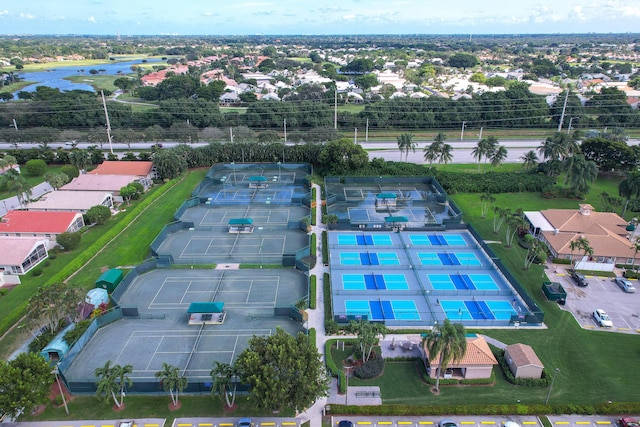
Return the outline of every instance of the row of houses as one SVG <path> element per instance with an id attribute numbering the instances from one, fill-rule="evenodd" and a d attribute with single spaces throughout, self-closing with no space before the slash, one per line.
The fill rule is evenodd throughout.
<path id="1" fill-rule="evenodd" d="M 24 210 L 10 210 L 0 220 L 0 272 L 12 275 L 23 275 L 49 257 L 47 252 L 57 244 L 57 236 L 66 232 L 77 232 L 85 226 L 84 215 L 92 206 L 102 205 L 112 208 L 123 200 L 119 193 L 121 188 L 135 182 L 141 183 L 146 191 L 152 184 L 154 175 L 153 163 L 149 161 L 105 161 L 94 170 L 76 177 L 68 184 L 55 191 L 49 192 L 35 201 L 27 203 Z"/>

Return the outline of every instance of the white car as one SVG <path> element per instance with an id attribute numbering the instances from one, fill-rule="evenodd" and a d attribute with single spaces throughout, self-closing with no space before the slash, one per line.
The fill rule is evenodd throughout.
<path id="1" fill-rule="evenodd" d="M 628 280 L 624 278 L 620 277 L 616 277 L 614 280 L 617 285 L 623 290 L 628 293 L 632 293 L 636 292 L 636 289 L 632 283 Z"/>
<path id="2" fill-rule="evenodd" d="M 597 323 L 602 327 L 613 327 L 613 323 L 608 315 L 604 310 L 600 309 L 596 309 L 593 313 L 593 315 Z"/>

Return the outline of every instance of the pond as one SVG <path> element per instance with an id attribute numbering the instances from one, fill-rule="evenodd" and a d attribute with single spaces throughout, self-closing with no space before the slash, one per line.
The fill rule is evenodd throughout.
<path id="1" fill-rule="evenodd" d="M 86 76 L 89 81 L 93 75 L 89 71 L 93 69 L 100 71 L 98 75 L 113 75 L 120 74 L 124 75 L 132 73 L 131 66 L 143 64 L 143 59 L 136 59 L 136 60 L 79 66 L 66 66 L 49 69 L 45 71 L 29 72 L 22 72 L 18 74 L 20 78 L 29 81 L 34 81 L 34 84 L 25 87 L 20 91 L 30 92 L 34 92 L 37 86 L 46 86 L 59 89 L 62 91 L 75 90 L 81 90 L 94 91 L 94 88 L 88 83 L 75 83 L 65 79 L 65 77 L 76 76 Z M 146 59 L 147 63 L 159 62 L 160 58 L 151 58 Z"/>

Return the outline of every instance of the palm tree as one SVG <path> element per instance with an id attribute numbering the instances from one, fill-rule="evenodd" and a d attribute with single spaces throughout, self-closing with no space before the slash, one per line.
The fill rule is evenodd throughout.
<path id="1" fill-rule="evenodd" d="M 214 367 L 210 372 L 213 380 L 212 395 L 217 393 L 225 397 L 226 407 L 231 409 L 235 404 L 236 392 L 239 374 L 239 373 L 236 367 L 226 363 L 221 363 L 215 360 Z M 232 384 L 233 386 L 232 391 L 229 391 Z"/>
<path id="2" fill-rule="evenodd" d="M 570 136 L 564 133 L 556 132 L 551 136 L 546 138 L 546 139 L 538 148 L 538 153 L 542 156 L 545 161 L 550 160 L 563 160 L 574 150 L 570 148 L 572 145 Z"/>
<path id="3" fill-rule="evenodd" d="M 465 327 L 461 324 L 452 324 L 446 317 L 442 325 L 435 325 L 432 331 L 426 339 L 426 346 L 430 363 L 434 363 L 437 359 L 439 361 L 437 370 L 435 390 L 439 393 L 439 385 L 441 374 L 451 362 L 455 362 L 460 360 L 465 356 L 467 343 L 465 333 Z"/>
<path id="4" fill-rule="evenodd" d="M 593 249 L 590 244 L 587 238 L 582 235 L 580 237 L 570 242 L 570 248 L 573 255 L 573 250 L 583 250 L 583 257 L 589 255 L 589 256 L 593 255 Z M 577 263 L 577 261 L 574 265 L 574 270 Z"/>
<path id="5" fill-rule="evenodd" d="M 412 141 L 413 135 L 409 133 L 403 133 L 397 137 L 397 142 L 401 155 L 404 151 L 405 155 L 405 161 L 409 160 L 408 159 L 408 154 L 411 149 L 414 153 L 417 143 Z"/>
<path id="6" fill-rule="evenodd" d="M 156 372 L 155 376 L 161 380 L 164 390 L 169 392 L 170 394 L 173 407 L 177 407 L 179 404 L 179 392 L 183 391 L 187 387 L 188 379 L 179 373 L 179 368 L 163 362 L 162 370 Z"/>
<path id="7" fill-rule="evenodd" d="M 633 270 L 634 269 L 635 259 L 637 256 L 638 252 L 640 252 L 640 237 L 636 236 L 633 241 L 631 249 L 634 250 L 634 256 L 632 259 L 631 270 Z"/>
<path id="8" fill-rule="evenodd" d="M 2 175 L 2 179 L 5 181 L 7 190 L 8 190 L 16 194 L 20 207 L 20 208 L 24 208 L 24 203 L 29 200 L 32 194 L 32 187 L 28 180 L 14 169 L 9 169 L 6 173 Z"/>
<path id="9" fill-rule="evenodd" d="M 490 136 L 491 137 L 484 138 L 479 141 L 476 146 L 472 151 L 472 155 L 476 161 L 481 162 L 482 158 L 489 159 L 494 155 L 498 146 L 498 141 L 496 137 Z M 478 171 L 480 166 L 478 164 Z"/>
<path id="10" fill-rule="evenodd" d="M 481 204 L 481 218 L 486 218 L 490 204 L 495 203 L 496 199 L 492 194 L 488 193 L 485 193 L 480 196 Z"/>
<path id="11" fill-rule="evenodd" d="M 131 386 L 133 382 L 129 376 L 132 372 L 132 365 L 112 365 L 109 359 L 102 368 L 96 368 L 94 374 L 98 380 L 96 393 L 97 397 L 102 398 L 105 402 L 109 400 L 109 397 L 113 398 L 115 404 L 119 409 L 124 403 L 125 390 L 127 386 Z M 117 392 L 120 396 L 120 400 L 118 399 Z"/>
<path id="12" fill-rule="evenodd" d="M 632 171 L 625 174 L 625 180 L 621 181 L 618 187 L 618 191 L 620 196 L 625 198 L 625 204 L 621 216 L 624 216 L 629 202 L 631 198 L 640 196 L 640 169 L 636 169 Z"/>
<path id="13" fill-rule="evenodd" d="M 507 158 L 508 152 L 507 148 L 504 146 L 500 145 L 495 148 L 495 149 L 490 157 L 492 167 L 496 167 L 503 163 Z"/>
<path id="14" fill-rule="evenodd" d="M 598 168 L 595 162 L 586 160 L 583 154 L 576 154 L 566 159 L 566 175 L 565 184 L 569 184 L 570 189 L 580 196 L 588 192 L 590 184 L 594 182 L 598 175 Z"/>
<path id="15" fill-rule="evenodd" d="M 439 132 L 434 138 L 432 143 L 427 147 L 424 148 L 424 159 L 428 161 L 431 168 L 433 161 L 437 160 L 441 158 L 441 154 L 442 148 L 446 139 L 445 133 Z"/>
<path id="16" fill-rule="evenodd" d="M 13 166 L 18 164 L 17 160 L 14 156 L 10 155 L 5 155 L 4 157 L 0 159 L 0 169 L 12 168 Z"/>
<path id="17" fill-rule="evenodd" d="M 88 154 L 86 150 L 80 150 L 76 149 L 71 152 L 69 156 L 71 163 L 75 166 L 81 171 L 86 170 L 89 164 L 89 158 Z"/>
<path id="18" fill-rule="evenodd" d="M 535 167 L 538 163 L 539 159 L 534 150 L 530 150 L 530 151 L 526 153 L 520 158 L 523 162 L 523 166 L 527 171 Z"/>
<path id="19" fill-rule="evenodd" d="M 443 144 L 441 150 L 440 155 L 438 158 L 438 163 L 442 163 L 446 164 L 453 160 L 453 156 L 452 152 L 453 148 L 450 144 Z"/>

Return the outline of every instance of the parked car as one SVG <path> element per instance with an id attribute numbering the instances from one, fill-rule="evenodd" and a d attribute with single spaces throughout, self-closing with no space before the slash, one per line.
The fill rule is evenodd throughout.
<path id="1" fill-rule="evenodd" d="M 624 418 L 620 418 L 618 422 L 620 427 L 640 427 L 640 423 L 635 419 L 630 417 L 622 417 Z"/>
<path id="2" fill-rule="evenodd" d="M 593 315 L 597 323 L 602 327 L 613 327 L 613 323 L 608 315 L 604 310 L 600 309 L 596 309 L 593 313 Z"/>
<path id="3" fill-rule="evenodd" d="M 578 272 L 572 269 L 571 276 L 575 283 L 579 286 L 584 287 L 588 286 L 588 282 L 586 277 L 581 273 Z"/>
<path id="4" fill-rule="evenodd" d="M 338 427 L 353 427 L 353 422 L 348 420 L 342 420 L 338 422 Z"/>
<path id="5" fill-rule="evenodd" d="M 237 422 L 236 427 L 253 427 L 254 425 L 251 418 L 242 418 Z"/>
<path id="6" fill-rule="evenodd" d="M 616 277 L 614 280 L 617 285 L 624 291 L 630 293 L 635 293 L 636 289 L 632 283 L 628 280 L 622 277 Z"/>
<path id="7" fill-rule="evenodd" d="M 448 419 L 444 419 L 439 422 L 439 427 L 458 427 L 456 423 L 452 420 Z"/>

